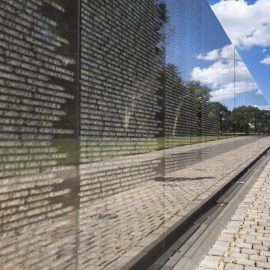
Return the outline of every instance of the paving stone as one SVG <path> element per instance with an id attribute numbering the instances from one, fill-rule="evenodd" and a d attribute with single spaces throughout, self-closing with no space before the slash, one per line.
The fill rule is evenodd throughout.
<path id="1" fill-rule="evenodd" d="M 252 249 L 244 249 L 244 247 L 241 251 L 241 253 L 252 255 L 258 255 L 260 252 L 256 250 Z"/>
<path id="2" fill-rule="evenodd" d="M 246 266 L 255 266 L 255 261 L 250 260 L 241 258 L 237 258 L 237 264 L 240 264 Z"/>
<path id="3" fill-rule="evenodd" d="M 221 233 L 213 247 L 219 247 L 223 245 L 223 250 L 227 247 L 227 251 L 223 254 L 217 252 L 216 257 L 220 256 L 220 258 L 225 264 L 225 269 L 262 270 L 270 269 L 270 200 L 270 163 L 269 163 L 245 198 L 240 204 L 237 210 L 229 223 Z"/>
<path id="4" fill-rule="evenodd" d="M 263 268 L 251 266 L 245 266 L 244 270 L 265 270 Z"/>
<path id="5" fill-rule="evenodd" d="M 246 240 L 245 238 L 246 243 L 259 245 L 263 244 L 262 241 L 254 239 L 247 238 Z"/>
<path id="6" fill-rule="evenodd" d="M 259 260 L 256 264 L 257 266 L 262 268 L 269 269 L 270 269 L 270 263 L 268 262 L 259 262 Z"/>
<path id="7" fill-rule="evenodd" d="M 234 242 L 233 245 L 240 248 L 252 249 L 252 244 L 241 242 Z"/>
<path id="8" fill-rule="evenodd" d="M 250 260 L 257 261 L 267 262 L 267 257 L 266 256 L 256 255 L 250 255 Z"/>
<path id="9" fill-rule="evenodd" d="M 261 251 L 261 250 L 268 251 L 268 246 L 259 245 L 255 244 L 254 246 L 253 244 L 253 249 Z"/>
<path id="10" fill-rule="evenodd" d="M 263 256 L 265 256 L 270 257 L 270 251 L 260 251 L 260 255 Z"/>
<path id="11" fill-rule="evenodd" d="M 227 264 L 227 263 L 230 264 L 237 264 L 237 258 L 233 257 L 234 256 L 224 256 L 223 258 L 223 262 Z"/>
<path id="12" fill-rule="evenodd" d="M 209 255 L 218 256 L 223 256 L 225 252 L 225 251 L 212 248 L 209 252 Z"/>
<path id="13" fill-rule="evenodd" d="M 241 259 L 247 259 L 250 257 L 248 256 L 250 255 L 241 253 L 233 252 L 232 252 L 230 256 L 236 258 L 238 259 L 236 260 Z"/>
<path id="14" fill-rule="evenodd" d="M 224 269 L 227 270 L 244 270 L 244 266 L 235 264 L 227 263 L 229 264 L 226 264 Z"/>

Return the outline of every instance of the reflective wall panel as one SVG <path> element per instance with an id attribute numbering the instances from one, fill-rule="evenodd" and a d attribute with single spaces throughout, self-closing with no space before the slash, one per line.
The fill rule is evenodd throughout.
<path id="1" fill-rule="evenodd" d="M 78 132 L 79 95 L 76 59 L 78 37 L 76 27 L 78 18 L 77 13 L 77 5 L 75 1 L 10 1 L 0 0 L 0 7 L 0 112 L 1 122 L 0 135 L 1 139 L 0 146 L 1 155 L 0 174 L 0 206 L 1 210 L 0 233 L 1 244 L 0 259 L 1 269 L 74 269 L 76 265 L 77 195 L 78 180 L 77 167 L 77 154 L 74 145 Z"/>
<path id="2" fill-rule="evenodd" d="M 245 64 L 223 30 L 206 1 L 188 0 L 123 0 L 105 1 L 84 0 L 76 1 L 58 0 L 0 0 L 0 225 L 0 268 L 4 270 L 62 270 L 117 270 L 145 255 L 145 250 L 204 200 L 209 195 L 224 184 L 226 177 L 269 145 L 269 139 L 263 135 L 269 133 L 270 113 L 259 109 L 268 104 Z"/>

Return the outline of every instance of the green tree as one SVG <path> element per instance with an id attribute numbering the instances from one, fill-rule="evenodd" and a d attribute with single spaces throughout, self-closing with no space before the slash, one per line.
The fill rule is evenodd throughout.
<path id="1" fill-rule="evenodd" d="M 258 125 L 261 118 L 261 112 L 258 108 L 251 106 L 241 106 L 236 108 L 232 111 L 231 118 L 235 128 L 235 131 L 238 132 L 248 134 L 257 132 Z"/>
<path id="2" fill-rule="evenodd" d="M 208 133 L 216 135 L 217 134 L 222 134 L 227 133 L 232 131 L 232 123 L 230 117 L 231 112 L 230 111 L 227 107 L 219 102 L 209 102 L 208 107 L 208 109 L 205 121 L 207 121 L 208 125 Z"/>
<path id="3" fill-rule="evenodd" d="M 270 111 L 264 110 L 259 110 L 261 111 L 257 113 L 256 118 L 256 132 L 260 134 L 265 133 L 270 133 Z"/>
<path id="4" fill-rule="evenodd" d="M 191 98 L 191 104 L 190 102 L 191 109 L 197 112 L 196 118 L 192 121 L 195 121 L 197 128 L 197 130 L 196 135 L 200 136 L 205 135 L 207 135 L 208 131 L 208 120 L 207 122 L 208 114 L 208 106 L 210 103 L 210 97 L 211 99 L 210 91 L 211 91 L 209 87 L 203 85 L 198 81 L 189 81 L 185 85 Z"/>

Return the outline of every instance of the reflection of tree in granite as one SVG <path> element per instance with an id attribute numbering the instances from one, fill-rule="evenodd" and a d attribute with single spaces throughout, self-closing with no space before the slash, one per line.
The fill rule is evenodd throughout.
<path id="1" fill-rule="evenodd" d="M 179 136 L 191 136 L 198 135 L 198 130 L 201 129 L 201 123 L 197 120 L 198 114 L 198 110 L 201 110 L 203 102 L 208 102 L 210 98 L 209 89 L 201 85 L 197 82 L 191 82 L 183 83 L 180 77 L 176 66 L 170 64 L 166 67 L 165 72 L 166 76 L 165 91 L 165 120 L 166 142 L 166 147 L 174 146 Z"/>
<path id="2" fill-rule="evenodd" d="M 1 160 L 0 169 L 1 184 L 0 197 L 0 238 L 1 242 L 0 261 L 2 269 L 31 270 L 41 269 L 56 270 L 111 269 L 111 264 L 130 250 L 138 243 L 163 226 L 165 221 L 169 221 L 200 193 L 217 179 L 198 168 L 192 179 L 189 171 L 177 173 L 180 157 L 184 156 L 181 148 L 166 150 L 166 161 L 163 151 L 152 151 L 160 147 L 158 140 L 164 140 L 164 126 L 167 133 L 182 144 L 181 134 L 197 134 L 196 114 L 199 106 L 204 121 L 216 121 L 214 103 L 209 115 L 202 110 L 206 106 L 211 106 L 206 97 L 210 90 L 195 82 L 183 83 L 175 66 L 165 64 L 165 41 L 168 36 L 168 20 L 166 5 L 156 1 L 128 0 L 102 1 L 89 0 L 81 1 L 81 10 L 77 10 L 77 1 L 58 0 L 16 1 L 3 0 L 1 4 L 1 24 L 6 27 L 0 45 L 5 49 L 0 51 L 1 72 L 0 79 L 4 112 L 6 117 L 1 124 L 1 137 L 8 140 L 0 143 Z M 175 187 L 165 188 L 164 167 L 168 173 L 175 172 L 169 179 L 185 179 L 182 184 L 174 181 Z M 201 184 L 200 189 L 193 193 L 194 179 Z M 19 30 L 22 24 L 31 35 L 21 34 Z M 79 156 L 83 164 L 78 167 L 65 165 L 77 165 Z M 81 149 L 78 149 L 78 136 L 82 137 Z M 210 157 L 200 149 L 199 157 Z M 18 6 L 21 10 L 13 17 L 13 12 Z M 106 157 L 108 161 L 92 162 Z M 195 157 L 195 152 L 188 152 L 189 157 Z M 164 98 L 176 103 L 164 103 Z M 143 155 L 129 155 L 142 151 Z M 80 55 L 77 47 L 81 41 Z M 164 114 L 169 124 L 164 123 Z M 204 134 L 210 133 L 208 126 Z M 77 16 L 81 12 L 80 23 Z M 226 156 L 230 166 L 232 161 Z M 190 121 L 195 114 L 195 121 Z"/>
<path id="3" fill-rule="evenodd" d="M 227 107 L 218 102 L 211 102 L 211 89 L 196 81 L 191 81 L 184 83 L 182 82 L 176 66 L 170 64 L 166 66 L 165 73 L 166 78 L 165 83 L 165 120 L 166 142 L 166 148 L 176 146 L 180 136 L 199 136 L 197 137 L 213 135 L 219 136 L 223 133 L 233 132 L 232 125 L 229 117 L 230 113 Z M 222 111 L 222 119 L 220 114 Z"/>
<path id="4" fill-rule="evenodd" d="M 176 134 L 176 130 L 178 119 L 180 113 L 180 109 L 182 104 L 179 102 L 179 104 L 176 110 L 176 116 L 175 117 L 173 131 L 172 136 L 175 136 Z"/>
<path id="5" fill-rule="evenodd" d="M 269 123 L 270 119 L 269 118 L 270 115 L 269 111 L 264 111 L 252 106 L 241 106 L 234 109 L 231 114 L 231 121 L 234 123 L 235 127 L 235 131 L 238 132 L 247 134 L 252 133 L 265 133 L 269 132 L 270 127 Z"/>
<path id="6" fill-rule="evenodd" d="M 82 42 L 81 59 L 82 63 L 81 100 L 81 150 L 80 155 L 85 163 L 79 166 L 80 190 L 79 194 L 80 202 L 78 213 L 80 227 L 78 237 L 78 268 L 87 270 L 110 268 L 111 262 L 124 255 L 137 239 L 136 230 L 130 222 L 127 227 L 121 211 L 125 211 L 125 207 L 132 203 L 132 195 L 135 187 L 137 187 L 158 177 L 162 152 L 148 152 L 158 148 L 158 137 L 162 137 L 163 87 L 160 77 L 164 53 L 161 37 L 163 33 L 161 29 L 164 14 L 154 0 L 146 1 L 115 0 L 117 1 L 82 1 L 82 8 L 88 15 L 83 17 L 81 26 Z M 130 196 L 126 205 L 122 205 L 121 194 Z M 146 200 L 138 206 L 145 210 Z M 99 162 L 93 162 L 92 156 Z M 126 237 L 121 233 L 126 230 Z M 124 193 L 130 189 L 130 194 Z M 140 155 L 129 154 L 144 153 Z"/>
<path id="7" fill-rule="evenodd" d="M 57 27 L 53 28 L 53 34 L 60 37 L 61 45 L 57 47 L 55 53 L 62 57 L 59 60 L 59 70 L 71 77 L 73 83 L 68 83 L 63 80 L 56 79 L 56 83 L 63 84 L 65 93 L 73 96 L 73 99 L 68 99 L 64 105 L 63 103 L 63 109 L 65 113 L 59 122 L 56 123 L 57 126 L 74 130 L 77 130 L 78 122 L 79 108 L 76 108 L 78 101 L 77 103 L 78 96 L 74 93 L 77 93 L 77 84 L 76 79 L 77 68 L 76 64 L 77 62 L 78 44 L 76 38 L 78 34 L 76 24 L 73 23 L 77 20 L 77 15 L 74 3 L 64 0 L 60 0 L 52 4 L 57 7 L 53 9 L 47 4 L 43 5 L 45 17 L 46 16 L 53 20 L 58 17 L 57 23 Z M 67 137 L 74 137 L 79 134 L 73 133 Z M 69 70 L 71 73 L 66 73 L 65 70 Z M 56 78 L 51 78 L 53 82 Z M 49 0 L 46 2 L 50 3 Z"/>
<path id="8" fill-rule="evenodd" d="M 152 0 L 147 3 L 137 0 L 132 2 L 126 1 L 116 1 L 112 4 L 108 2 L 100 3 L 85 1 L 82 5 L 82 9 L 87 11 L 88 17 L 82 16 L 82 44 L 81 57 L 82 65 L 81 96 L 81 115 L 80 128 L 83 150 L 80 154 L 86 162 L 88 154 L 91 163 L 91 153 L 95 160 L 102 160 L 109 157 L 153 151 L 159 148 L 158 138 L 163 136 L 162 123 L 163 115 L 163 87 L 160 76 L 164 59 L 164 47 L 163 42 L 166 17 L 166 5 Z M 98 7 L 99 12 L 95 12 L 95 8 L 89 10 L 88 5 Z M 111 10 L 113 5 L 113 11 L 109 16 L 106 11 Z M 98 40 L 92 33 L 98 33 Z M 139 14 L 132 10 L 140 10 Z M 96 146 L 90 143 L 96 141 Z M 119 36 L 119 32 L 124 33 Z M 115 141 L 113 145 L 109 143 Z"/>
<path id="9" fill-rule="evenodd" d="M 135 108 L 136 108 L 136 105 L 138 101 L 142 96 L 142 94 L 138 95 L 136 95 L 132 96 L 131 105 L 126 107 L 125 111 L 124 124 L 125 130 L 127 133 L 129 125 L 130 121 L 130 117 L 131 118 Z"/>
<path id="10" fill-rule="evenodd" d="M 9 106 L 5 113 L 9 118 L 4 119 L 9 123 L 9 129 L 2 128 L 1 139 L 7 139 L 7 144 L 12 144 L 12 138 L 16 139 L 8 154 L 6 150 L 7 158 L 10 162 L 5 164 L 3 175 L 10 176 L 14 175 L 25 174 L 44 170 L 48 167 L 55 167 L 59 163 L 66 164 L 70 153 L 63 150 L 61 142 L 53 139 L 73 136 L 74 132 L 73 120 L 69 111 L 70 106 L 74 112 L 75 99 L 74 94 L 74 73 L 74 60 L 72 60 L 75 50 L 71 43 L 75 42 L 70 30 L 66 28 L 67 20 L 66 16 L 72 16 L 70 9 L 74 10 L 74 5 L 69 6 L 44 0 L 28 6 L 29 10 L 35 10 L 35 16 L 29 16 L 26 6 L 16 6 L 19 11 L 16 22 L 23 21 L 25 28 L 32 34 L 26 36 L 22 33 L 16 37 L 16 41 L 9 40 L 8 53 L 5 60 L 9 67 L 16 66 L 15 71 L 18 75 L 17 80 L 7 77 L 9 88 L 2 89 L 1 94 L 8 94 L 10 97 L 8 102 Z M 18 52 L 15 44 L 24 44 L 24 49 Z M 7 24 L 7 31 L 13 30 L 13 25 Z M 3 13 L 7 10 L 9 3 L 3 5 Z M 16 96 L 16 107 L 12 105 Z M 73 66 L 65 65 L 66 60 Z M 28 83 L 18 83 L 23 80 Z M 63 15 L 66 10 L 68 14 Z M 28 17 L 26 21 L 24 15 Z M 0 75 L 5 77 L 5 73 Z M 38 17 L 40 21 L 36 22 Z"/>
<path id="11" fill-rule="evenodd" d="M 270 132 L 270 111 L 268 110 L 261 110 L 259 114 L 256 114 L 256 124 L 255 126 L 257 130 L 254 131 L 260 134 L 260 133 L 269 134 Z"/>
<path id="12" fill-rule="evenodd" d="M 164 71 L 165 81 L 165 126 L 166 136 L 173 136 L 178 135 L 180 134 L 176 133 L 176 128 L 178 128 L 178 125 L 181 120 L 178 123 L 178 120 L 180 112 L 180 108 L 183 103 L 182 100 L 182 96 L 183 98 L 185 88 L 183 86 L 182 81 L 179 75 L 178 74 L 177 66 L 169 64 L 171 65 L 167 65 Z"/>
<path id="13" fill-rule="evenodd" d="M 208 128 L 212 134 L 221 134 L 226 133 L 233 132 L 233 126 L 232 122 L 230 118 L 231 111 L 224 105 L 219 102 L 210 102 L 208 108 L 207 118 L 209 122 Z"/>
<path id="14" fill-rule="evenodd" d="M 0 194 L 0 239 L 1 243 L 0 254 L 0 269 L 26 269 L 30 270 L 43 269 L 74 269 L 75 261 L 76 233 L 76 216 L 75 212 L 77 185 L 75 180 L 77 176 L 74 168 L 58 166 L 67 165 L 69 157 L 69 151 L 75 149 L 63 147 L 63 139 L 73 137 L 75 127 L 74 122 L 75 92 L 74 61 L 76 36 L 70 26 L 76 22 L 76 2 L 68 1 L 62 1 L 63 7 L 57 1 L 43 0 L 39 1 L 1 1 L 1 21 L 5 30 L 1 32 L 1 41 L 0 46 L 5 46 L 5 59 L 0 58 L 8 68 L 14 71 L 0 71 L 1 98 L 9 96 L 0 121 L 6 121 L 1 127 L 1 137 L 0 150 L 2 157 L 0 168 L 1 185 Z M 68 59 L 69 64 L 64 63 Z"/>

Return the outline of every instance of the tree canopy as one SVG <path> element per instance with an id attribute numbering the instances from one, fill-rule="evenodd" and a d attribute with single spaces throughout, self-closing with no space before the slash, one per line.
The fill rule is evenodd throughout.
<path id="1" fill-rule="evenodd" d="M 169 122 L 167 131 L 166 133 L 173 136 L 180 135 L 187 135 L 187 134 L 200 136 L 207 135 L 227 134 L 232 133 L 250 134 L 269 133 L 270 129 L 270 111 L 261 110 L 253 106 L 241 106 L 231 110 L 221 103 L 211 100 L 211 89 L 197 81 L 193 81 L 183 82 L 175 65 L 170 64 L 165 67 L 165 99 L 169 101 L 165 106 L 165 111 L 169 116 L 166 118 L 172 118 L 173 124 Z"/>

